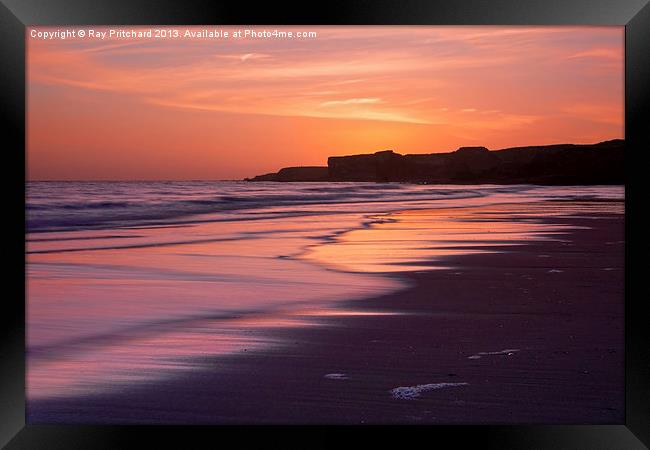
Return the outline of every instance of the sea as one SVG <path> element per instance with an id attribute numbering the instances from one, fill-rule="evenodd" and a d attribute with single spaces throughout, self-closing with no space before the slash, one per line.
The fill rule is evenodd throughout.
<path id="1" fill-rule="evenodd" d="M 430 185 L 391 183 L 289 183 L 222 181 L 137 181 L 129 182 L 27 182 L 26 187 L 26 260 L 27 396 L 31 401 L 95 395 L 178 376 L 188 371 L 204 369 L 218 357 L 286 345 L 268 330 L 281 328 L 322 326 L 319 318 L 345 314 L 373 314 L 353 308 L 354 301 L 408 288 L 408 281 L 398 275 L 405 271 L 450 269 L 445 263 L 445 255 L 474 251 L 482 245 L 489 252 L 491 245 L 561 237 L 562 227 L 545 224 L 522 213 L 505 221 L 503 216 L 464 214 L 473 208 L 552 201 L 550 205 L 584 201 L 597 206 L 601 200 L 625 200 L 624 186 Z M 462 243 L 471 243 L 471 250 L 463 250 Z"/>

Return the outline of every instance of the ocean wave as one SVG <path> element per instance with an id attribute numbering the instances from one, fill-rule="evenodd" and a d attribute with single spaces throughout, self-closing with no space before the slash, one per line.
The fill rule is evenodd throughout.
<path id="1" fill-rule="evenodd" d="M 356 211 L 381 212 L 427 203 L 434 208 L 437 201 L 444 201 L 446 207 L 462 206 L 463 201 L 473 198 L 495 198 L 501 195 L 514 194 L 557 199 L 599 198 L 605 195 L 625 195 L 611 187 L 597 189 L 586 187 L 578 189 L 542 188 L 526 185 L 499 186 L 413 185 L 394 183 L 303 183 L 263 184 L 235 182 L 29 182 L 27 186 L 27 230 L 33 232 L 140 226 L 210 220 L 196 216 L 222 214 L 212 220 L 249 220 L 262 214 L 266 217 L 276 214 L 280 216 L 312 214 L 318 205 L 327 205 L 327 213 Z"/>

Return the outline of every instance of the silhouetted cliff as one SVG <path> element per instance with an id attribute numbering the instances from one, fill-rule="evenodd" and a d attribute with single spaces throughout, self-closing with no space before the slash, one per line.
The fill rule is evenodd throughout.
<path id="1" fill-rule="evenodd" d="M 392 181 L 449 184 L 624 184 L 623 158 L 624 140 L 612 140 L 596 144 L 584 145 L 565 144 L 544 146 L 520 147 L 491 151 L 484 147 L 462 147 L 453 152 L 445 153 L 401 155 L 390 150 L 361 155 L 334 157 L 328 158 L 328 167 L 298 167 L 282 169 L 278 173 L 259 176 L 248 181 L 363 181 L 386 182 Z"/>
<path id="2" fill-rule="evenodd" d="M 290 167 L 281 169 L 279 172 L 260 175 L 253 178 L 247 178 L 246 181 L 282 181 L 286 182 L 295 181 L 300 181 L 305 182 L 309 181 L 313 182 L 318 181 L 329 181 L 328 171 L 328 167 L 318 166 L 307 166 L 305 167 Z"/>

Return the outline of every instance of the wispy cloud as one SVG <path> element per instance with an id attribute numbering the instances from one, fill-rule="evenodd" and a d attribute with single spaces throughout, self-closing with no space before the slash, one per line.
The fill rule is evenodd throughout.
<path id="1" fill-rule="evenodd" d="M 340 100 L 333 100 L 324 102 L 319 105 L 324 107 L 331 106 L 345 105 L 356 104 L 373 104 L 380 103 L 382 99 L 376 98 L 350 98 L 352 99 Z"/>
<path id="2" fill-rule="evenodd" d="M 574 54 L 568 56 L 567 58 L 571 59 L 580 58 L 602 58 L 616 60 L 620 61 L 623 57 L 622 53 L 620 49 L 610 48 L 592 48 L 587 50 L 578 52 Z"/>
<path id="3" fill-rule="evenodd" d="M 246 53 L 244 54 L 216 54 L 215 57 L 217 58 L 245 62 L 249 60 L 257 60 L 261 59 L 272 58 L 272 55 L 260 53 Z"/>
<path id="4" fill-rule="evenodd" d="M 343 34 L 340 29 L 328 28 L 318 34 L 323 38 L 314 42 L 283 46 L 262 41 L 242 41 L 215 52 L 215 44 L 181 41 L 170 44 L 145 42 L 111 42 L 93 45 L 73 41 L 51 42 L 30 41 L 30 82 L 112 92 L 140 97 L 143 102 L 191 109 L 308 117 L 320 116 L 377 120 L 404 120 L 410 123 L 440 123 L 440 112 L 459 110 L 465 113 L 498 109 L 512 115 L 522 115 L 522 111 L 502 105 L 505 96 L 498 93 L 504 88 L 514 92 L 522 99 L 529 95 L 528 88 L 514 84 L 498 86 L 493 74 L 522 74 L 542 67 L 555 61 L 620 57 L 621 49 L 613 45 L 596 47 L 580 41 L 574 45 L 567 45 L 567 37 L 577 30 L 559 27 L 524 28 L 464 27 L 452 28 L 418 27 L 409 30 L 399 27 L 355 28 Z M 469 87 L 480 107 L 461 106 Z M 576 76 L 590 76 L 582 68 Z M 169 57 L 174 52 L 180 55 L 176 58 Z"/>

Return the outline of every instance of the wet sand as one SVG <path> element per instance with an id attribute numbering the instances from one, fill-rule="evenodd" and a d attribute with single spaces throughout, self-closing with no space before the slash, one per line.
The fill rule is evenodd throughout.
<path id="1" fill-rule="evenodd" d="M 449 269 L 402 272 L 392 275 L 413 285 L 397 293 L 340 305 L 361 312 L 390 312 L 386 315 L 348 315 L 319 317 L 320 326 L 269 330 L 270 335 L 284 340 L 285 345 L 206 360 L 215 369 L 189 372 L 179 377 L 103 395 L 31 402 L 27 405 L 28 422 L 230 424 L 250 423 L 263 424 L 311 423 L 328 424 L 385 424 L 389 423 L 458 424 L 482 423 L 605 424 L 624 422 L 624 215 L 591 211 L 576 217 L 543 218 L 552 223 L 591 228 L 563 231 L 560 241 L 525 241 L 516 246 L 503 246 L 500 253 L 453 255 L 443 259 Z"/>

